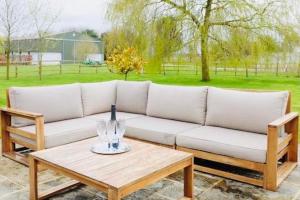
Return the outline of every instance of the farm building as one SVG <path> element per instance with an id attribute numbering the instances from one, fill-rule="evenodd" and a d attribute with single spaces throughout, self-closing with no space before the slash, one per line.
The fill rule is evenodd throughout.
<path id="1" fill-rule="evenodd" d="M 32 58 L 31 64 L 37 64 L 39 56 L 44 64 L 74 63 L 77 63 L 86 61 L 90 61 L 102 63 L 104 59 L 104 45 L 102 41 L 95 37 L 91 36 L 83 32 L 70 31 L 72 32 L 68 32 L 51 35 L 40 41 L 38 38 L 27 38 L 17 39 L 12 41 L 12 58 L 16 60 L 26 55 Z"/>

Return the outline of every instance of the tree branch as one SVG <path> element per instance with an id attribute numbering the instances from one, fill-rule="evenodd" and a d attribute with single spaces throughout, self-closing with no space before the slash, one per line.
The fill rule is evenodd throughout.
<path id="1" fill-rule="evenodd" d="M 198 19 L 191 11 L 187 9 L 186 4 L 185 4 L 182 6 L 176 3 L 171 0 L 161 0 L 161 2 L 163 2 L 171 6 L 179 11 L 180 11 L 184 14 L 190 17 L 197 27 L 199 28 L 201 27 L 201 23 Z"/>

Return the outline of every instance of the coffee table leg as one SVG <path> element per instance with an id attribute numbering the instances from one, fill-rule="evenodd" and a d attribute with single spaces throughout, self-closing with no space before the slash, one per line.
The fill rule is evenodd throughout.
<path id="1" fill-rule="evenodd" d="M 37 180 L 37 161 L 31 156 L 29 156 L 29 174 L 30 190 L 30 200 L 36 200 L 38 199 L 38 195 Z"/>
<path id="2" fill-rule="evenodd" d="M 192 161 L 190 166 L 189 166 L 185 168 L 184 169 L 184 196 L 192 199 L 193 197 L 193 180 L 194 176 L 193 167 L 193 161 Z"/>
<path id="3" fill-rule="evenodd" d="M 117 190 L 109 188 L 108 193 L 108 200 L 121 200 L 120 194 Z"/>

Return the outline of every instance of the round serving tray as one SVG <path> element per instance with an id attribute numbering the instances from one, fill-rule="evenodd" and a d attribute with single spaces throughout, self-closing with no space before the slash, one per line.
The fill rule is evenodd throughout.
<path id="1" fill-rule="evenodd" d="M 124 142 L 120 144 L 118 149 L 114 148 L 109 149 L 107 144 L 103 143 L 97 144 L 95 144 L 91 147 L 91 151 L 98 154 L 111 155 L 124 153 L 130 151 L 130 146 Z"/>

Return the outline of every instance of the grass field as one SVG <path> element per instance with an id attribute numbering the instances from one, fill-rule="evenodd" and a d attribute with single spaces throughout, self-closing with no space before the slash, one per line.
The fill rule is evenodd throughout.
<path id="1" fill-rule="evenodd" d="M 200 75 L 190 74 L 191 75 L 172 73 L 167 73 L 166 75 L 156 74 L 143 74 L 139 75 L 135 74 L 130 74 L 128 78 L 130 80 L 150 80 L 156 83 L 179 85 L 204 85 L 221 87 L 226 88 L 239 88 L 265 90 L 288 90 L 292 92 L 292 107 L 293 111 L 300 112 L 300 78 L 291 76 L 290 77 L 282 76 L 276 76 L 268 74 L 261 74 L 257 76 L 251 74 L 248 78 L 241 76 L 236 77 L 231 74 L 225 73 L 218 73 L 218 75 L 212 75 L 212 81 L 208 82 L 200 82 Z M 82 67 L 80 75 L 78 66 L 67 65 L 63 67 L 62 74 L 59 74 L 59 67 L 46 67 L 43 69 L 44 75 L 42 80 L 39 80 L 37 71 L 37 67 L 19 67 L 18 72 L 18 78 L 15 78 L 15 72 L 13 67 L 11 73 L 12 78 L 9 81 L 5 80 L 5 68 L 0 66 L 0 105 L 3 106 L 6 104 L 6 99 L 5 90 L 12 86 L 23 86 L 46 85 L 50 85 L 79 82 L 96 82 L 117 79 L 123 79 L 123 76 L 117 74 L 113 74 L 107 71 L 105 67 L 98 69 L 98 73 L 96 73 L 96 69 L 91 67 Z"/>

